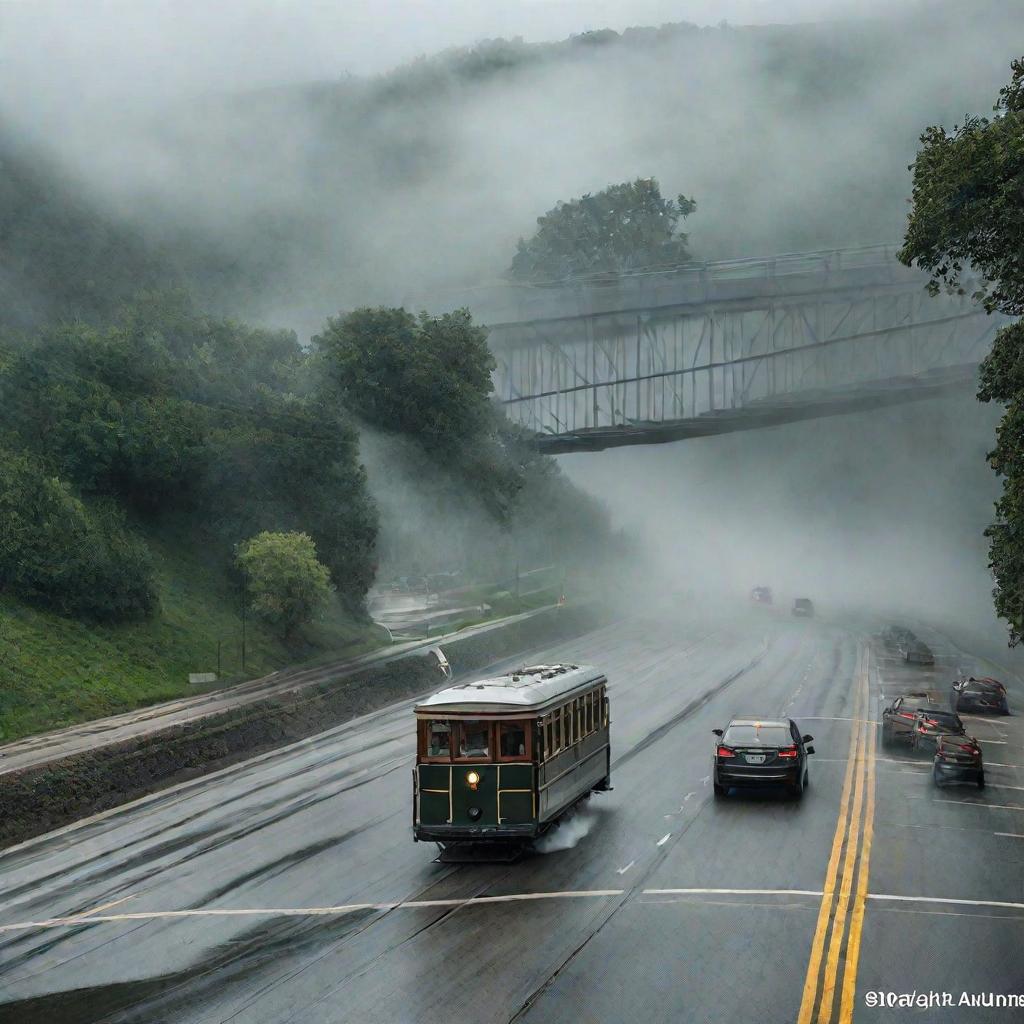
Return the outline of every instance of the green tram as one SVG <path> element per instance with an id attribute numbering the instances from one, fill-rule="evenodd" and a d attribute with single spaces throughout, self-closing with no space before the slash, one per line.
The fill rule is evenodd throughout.
<path id="1" fill-rule="evenodd" d="M 454 847 L 517 851 L 548 831 L 559 818 L 593 791 L 610 789 L 609 708 L 606 677 L 595 668 L 568 664 L 527 667 L 507 675 L 455 685 L 433 695 L 415 708 L 417 723 L 417 762 L 414 772 L 414 839 L 437 842 L 443 855 Z"/>

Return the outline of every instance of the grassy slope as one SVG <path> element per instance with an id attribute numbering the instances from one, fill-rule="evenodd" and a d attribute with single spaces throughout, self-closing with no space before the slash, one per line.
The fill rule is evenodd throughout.
<path id="1" fill-rule="evenodd" d="M 49 614 L 0 594 L 0 742 L 198 692 L 188 681 L 188 673 L 217 670 L 217 639 L 222 640 L 222 683 L 258 676 L 290 664 L 323 656 L 327 651 L 354 655 L 387 641 L 382 630 L 350 620 L 335 603 L 320 622 L 307 628 L 303 644 L 287 647 L 251 618 L 247 626 L 246 673 L 241 674 L 239 602 L 203 550 L 185 550 L 180 537 L 166 536 L 147 537 L 158 569 L 161 587 L 162 614 L 151 622 L 119 626 L 95 626 Z"/>

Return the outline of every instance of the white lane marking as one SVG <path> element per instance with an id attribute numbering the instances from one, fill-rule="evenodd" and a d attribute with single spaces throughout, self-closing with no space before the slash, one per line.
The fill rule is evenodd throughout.
<path id="1" fill-rule="evenodd" d="M 1006 790 L 1020 791 L 1024 792 L 1024 787 L 1003 784 L 991 783 L 987 783 L 987 788 Z"/>
<path id="2" fill-rule="evenodd" d="M 78 914 L 71 915 L 68 920 L 78 921 L 87 919 L 106 910 L 111 909 L 116 906 L 121 905 L 134 898 L 136 894 L 129 895 L 89 909 Z"/>
<path id="3" fill-rule="evenodd" d="M 636 864 L 635 860 L 631 860 L 624 868 L 617 869 L 617 873 L 621 875 L 625 873 L 632 868 Z"/>
<path id="4" fill-rule="evenodd" d="M 1004 837 L 1019 838 L 1024 839 L 1024 834 L 1020 834 L 1000 832 L 994 832 L 993 835 L 998 836 Z"/>
<path id="5" fill-rule="evenodd" d="M 745 889 L 723 888 L 667 888 L 665 889 L 644 889 L 642 894 L 649 895 L 788 895 L 800 895 L 814 897 L 823 897 L 823 892 L 819 890 L 773 889 Z"/>
<path id="6" fill-rule="evenodd" d="M 689 801 L 692 797 L 696 796 L 696 792 L 691 791 L 686 794 L 684 798 L 684 804 Z"/>
<path id="7" fill-rule="evenodd" d="M 1024 903 L 1000 901 L 995 901 L 916 896 L 906 896 L 883 894 L 870 894 L 866 897 L 871 900 L 884 901 L 974 906 L 985 907 L 997 907 L 1002 908 L 1024 910 Z"/>
<path id="8" fill-rule="evenodd" d="M 671 833 L 666 833 L 655 845 L 659 847 L 666 843 L 671 836 Z"/>
<path id="9" fill-rule="evenodd" d="M 709 783 L 710 779 L 710 775 L 709 775 L 702 778 L 702 784 L 706 786 Z"/>
<path id="10" fill-rule="evenodd" d="M 986 761 L 985 763 L 986 767 L 1000 767 L 1014 769 L 1022 769 L 1024 766 L 1020 765 L 1009 764 Z"/>
<path id="11" fill-rule="evenodd" d="M 24 930 L 70 926 L 82 923 L 86 924 L 200 917 L 305 916 L 327 916 L 348 914 L 366 910 L 387 910 L 450 907 L 566 898 L 609 897 L 624 895 L 625 890 L 619 889 L 560 891 L 464 898 L 382 903 L 367 903 L 320 907 L 292 908 L 228 908 L 167 911 L 146 911 L 118 914 L 96 914 L 84 920 L 77 916 L 0 925 L 0 933 Z"/>
<path id="12" fill-rule="evenodd" d="M 982 803 L 976 801 L 937 799 L 932 802 L 939 803 L 956 804 L 980 807 L 991 809 L 1008 809 L 1018 811 L 1024 811 L 1024 806 L 1014 805 L 997 805 Z"/>
<path id="13" fill-rule="evenodd" d="M 211 917 L 326 916 L 348 914 L 364 910 L 383 911 L 389 910 L 452 907 L 572 898 L 605 898 L 623 895 L 628 890 L 620 889 L 542 892 L 466 898 L 382 903 L 367 903 L 320 907 L 292 908 L 229 908 L 168 911 L 147 911 L 117 914 L 99 914 L 100 907 L 83 919 L 82 915 L 28 922 L 0 925 L 0 933 L 72 926 L 84 923 L 90 924 Z M 822 890 L 717 888 L 689 887 L 685 888 L 643 889 L 643 894 L 656 896 L 687 895 L 785 896 L 822 897 Z M 1024 910 L 1024 903 L 884 894 L 867 894 L 873 901 L 974 906 Z M 619 872 L 628 870 L 635 861 Z"/>

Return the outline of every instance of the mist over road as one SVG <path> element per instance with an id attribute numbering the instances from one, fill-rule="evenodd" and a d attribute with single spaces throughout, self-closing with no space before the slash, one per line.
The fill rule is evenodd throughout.
<path id="1" fill-rule="evenodd" d="M 864 875 L 857 989 L 1018 992 L 1024 982 L 1017 953 L 1023 940 L 1024 775 L 1019 718 L 971 722 L 989 762 L 987 790 L 932 788 L 926 762 L 873 747 L 879 700 L 893 672 L 869 650 L 867 623 L 829 617 L 795 622 L 784 604 L 769 609 L 679 607 L 612 625 L 553 649 L 523 654 L 530 660 L 585 659 L 607 670 L 612 711 L 613 792 L 596 796 L 566 832 L 575 845 L 510 865 L 438 866 L 431 846 L 411 842 L 411 768 L 415 746 L 410 703 L 395 707 L 0 855 L 0 1022 L 433 1021 L 453 1015 L 475 1021 L 796 1020 L 807 989 L 820 1000 L 835 945 L 839 986 L 854 941 L 857 899 L 838 938 L 817 932 L 824 893 L 841 888 L 842 872 L 830 872 L 830 849 L 841 840 Z M 711 729 L 742 713 L 792 716 L 814 739 L 810 787 L 802 802 L 772 795 L 713 800 L 710 784 Z M 961 653 L 933 636 L 942 683 Z M 896 1010 L 867 1010 L 858 994 L 857 1020 L 909 1019 Z M 1007 1011 L 974 1009 L 971 1021 L 1005 1020 Z M 968 1019 L 937 1010 L 928 1020 Z M 1021 690 L 1013 683 L 1010 706 L 1019 707 Z M 821 976 L 808 970 L 818 948 Z"/>

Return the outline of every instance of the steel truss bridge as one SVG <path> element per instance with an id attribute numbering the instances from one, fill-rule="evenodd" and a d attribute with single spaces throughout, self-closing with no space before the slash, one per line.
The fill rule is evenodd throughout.
<path id="1" fill-rule="evenodd" d="M 928 296 L 925 275 L 896 261 L 896 246 L 874 246 L 693 265 L 669 270 L 590 278 L 552 287 L 497 286 L 461 299 L 490 329 L 489 342 L 497 362 L 494 387 L 510 418 L 535 435 L 537 446 L 550 453 L 598 450 L 626 444 L 655 443 L 762 427 L 915 400 L 974 386 L 978 366 L 1000 322 L 966 296 Z"/>

